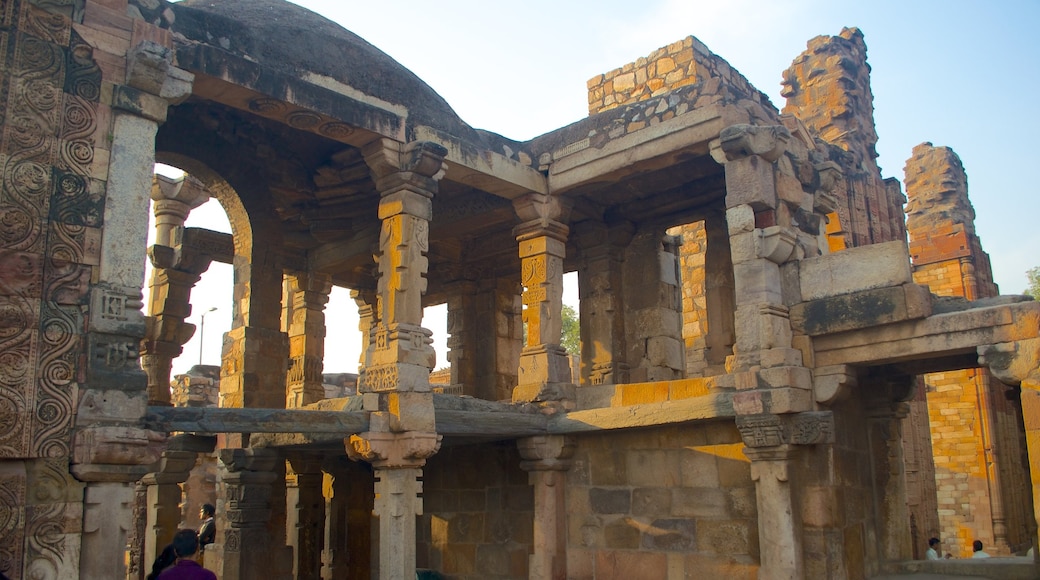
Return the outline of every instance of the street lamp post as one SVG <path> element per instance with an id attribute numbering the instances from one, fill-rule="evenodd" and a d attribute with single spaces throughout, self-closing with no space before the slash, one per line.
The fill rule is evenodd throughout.
<path id="1" fill-rule="evenodd" d="M 201 319 L 199 331 L 200 331 L 199 340 L 199 361 L 198 363 L 201 367 L 202 363 L 204 340 L 204 336 L 205 319 L 207 314 L 216 311 L 217 307 L 213 306 L 206 311 L 201 314 Z"/>

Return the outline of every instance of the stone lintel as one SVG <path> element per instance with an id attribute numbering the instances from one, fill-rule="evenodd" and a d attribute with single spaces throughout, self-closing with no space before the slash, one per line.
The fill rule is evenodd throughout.
<path id="1" fill-rule="evenodd" d="M 694 108 L 690 112 L 610 141 L 601 148 L 589 147 L 553 161 L 548 178 L 549 191 L 557 194 L 580 186 L 588 182 L 601 180 L 603 176 L 609 174 L 615 180 L 638 171 L 640 163 L 677 151 L 690 149 L 695 145 L 702 145 L 717 137 L 724 124 L 721 107 Z"/>
<path id="2" fill-rule="evenodd" d="M 817 366 L 846 364 L 862 366 L 871 366 L 930 358 L 943 358 L 975 351 L 979 346 L 996 344 L 1036 338 L 1040 315 L 1040 302 L 1028 301 L 983 306 L 875 327 L 865 328 L 854 333 L 842 333 L 813 337 L 814 360 Z"/>
<path id="3" fill-rule="evenodd" d="M 927 287 L 909 283 L 898 286 L 865 290 L 844 295 L 817 299 L 794 305 L 790 308 L 790 317 L 793 329 L 797 332 L 812 336 L 818 336 L 925 318 L 932 313 L 932 297 Z"/>

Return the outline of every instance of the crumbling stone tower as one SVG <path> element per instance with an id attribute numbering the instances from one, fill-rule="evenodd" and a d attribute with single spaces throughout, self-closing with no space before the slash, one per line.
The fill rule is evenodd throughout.
<path id="1" fill-rule="evenodd" d="M 1028 505 L 1028 484 L 1020 471 L 1009 467 L 1020 462 L 1024 449 L 1021 412 L 1016 393 L 1011 393 L 985 369 L 967 369 L 926 375 L 924 380 L 934 462 L 939 528 L 947 550 L 965 557 L 970 555 L 972 540 L 981 540 L 993 554 L 1006 554 L 1025 549 L 1036 526 L 1017 506 Z M 915 282 L 928 286 L 934 295 L 979 300 L 998 296 L 998 288 L 993 281 L 989 257 L 974 230 L 974 211 L 968 198 L 966 173 L 958 156 L 949 148 L 923 143 L 915 148 L 904 169 L 908 200 L 906 211 Z"/>

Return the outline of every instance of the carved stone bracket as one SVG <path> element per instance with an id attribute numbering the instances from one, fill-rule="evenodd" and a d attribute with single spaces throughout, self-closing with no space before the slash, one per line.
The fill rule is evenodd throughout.
<path id="1" fill-rule="evenodd" d="M 537 436 L 518 440 L 517 444 L 521 456 L 524 460 L 520 467 L 526 471 L 567 471 L 572 464 L 571 460 L 576 446 L 572 438 L 564 436 Z"/>
<path id="2" fill-rule="evenodd" d="M 775 415 L 769 414 L 737 416 L 736 423 L 746 447 L 754 448 L 773 447 L 781 445 L 806 445 L 834 443 L 834 422 L 833 415 L 829 410 L 820 412 L 809 412 L 787 415 Z"/>
<path id="3" fill-rule="evenodd" d="M 1032 338 L 1018 341 L 978 346 L 977 351 L 980 366 L 988 367 L 992 374 L 1002 382 L 1011 386 L 1017 386 L 1021 384 L 1024 388 L 1040 389 L 1040 338 Z"/>
<path id="4" fill-rule="evenodd" d="M 357 435 L 352 435 L 344 441 L 346 452 L 349 458 L 355 461 L 365 461 L 380 469 L 401 469 L 422 467 L 428 458 L 436 453 L 440 447 L 442 436 L 436 433 L 416 432 L 395 433 L 381 432 L 368 432 Z"/>
<path id="5" fill-rule="evenodd" d="M 826 405 L 832 405 L 847 398 L 852 388 L 857 387 L 857 372 L 847 365 L 832 365 L 813 369 L 813 390 L 816 403 Z"/>
<path id="6" fill-rule="evenodd" d="M 173 50 L 151 41 L 143 41 L 132 49 L 127 56 L 127 64 L 126 81 L 128 86 L 165 99 L 171 104 L 179 104 L 190 96 L 194 79 L 194 74 L 177 68 L 173 64 Z"/>
<path id="7" fill-rule="evenodd" d="M 727 127 L 721 131 L 719 139 L 715 144 L 711 153 L 718 163 L 723 163 L 756 155 L 770 162 L 776 161 L 782 155 L 791 136 L 790 130 L 783 126 L 760 126 L 745 124 L 738 124 Z"/>

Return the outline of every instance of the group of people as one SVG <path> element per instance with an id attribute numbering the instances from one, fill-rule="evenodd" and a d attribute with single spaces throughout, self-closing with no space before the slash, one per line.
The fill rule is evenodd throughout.
<path id="1" fill-rule="evenodd" d="M 196 554 L 204 550 L 206 546 L 213 543 L 216 537 L 216 530 L 214 521 L 215 507 L 210 504 L 204 504 L 200 509 L 201 525 L 198 531 L 190 529 L 181 529 L 176 532 L 171 543 L 165 547 L 153 563 L 152 570 L 145 580 L 217 580 L 216 574 L 204 568 L 197 560 Z"/>
<path id="2" fill-rule="evenodd" d="M 944 557 L 941 557 L 939 552 L 940 542 L 939 538 L 931 537 L 928 542 L 929 547 L 926 552 L 926 560 L 938 560 L 943 558 L 948 559 L 952 557 L 948 552 Z M 983 543 L 979 540 L 973 541 L 973 553 L 971 557 L 975 559 L 982 558 L 990 558 L 990 555 L 984 551 Z"/>

